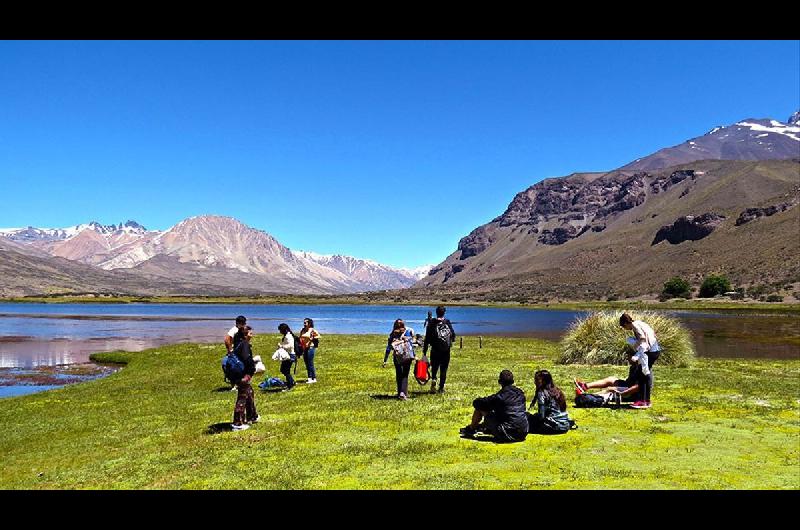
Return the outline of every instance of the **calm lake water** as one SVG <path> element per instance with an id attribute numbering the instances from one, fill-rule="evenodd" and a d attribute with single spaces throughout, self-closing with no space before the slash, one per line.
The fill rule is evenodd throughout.
<path id="1" fill-rule="evenodd" d="M 223 335 L 232 326 L 235 315 L 244 314 L 256 332 L 277 334 L 278 323 L 286 322 L 294 329 L 301 329 L 303 317 L 312 317 L 320 333 L 386 334 L 396 318 L 403 318 L 407 325 L 420 332 L 429 306 L 296 305 L 94 304 L 0 304 L 0 387 L 4 386 L 2 373 L 12 369 L 87 363 L 91 353 L 114 350 L 136 351 L 177 342 L 221 342 Z M 771 358 L 800 358 L 800 318 L 796 315 L 757 315 L 746 313 L 696 312 L 668 312 L 682 321 L 692 332 L 698 356 L 710 357 Z M 473 307 L 449 307 L 447 313 L 459 335 L 506 336 L 528 336 L 557 340 L 574 320 L 587 312 L 571 311 Z"/>

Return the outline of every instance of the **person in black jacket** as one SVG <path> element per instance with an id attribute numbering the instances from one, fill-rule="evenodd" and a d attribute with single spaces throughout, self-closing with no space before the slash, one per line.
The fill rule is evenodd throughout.
<path id="1" fill-rule="evenodd" d="M 514 379 L 512 372 L 508 370 L 502 370 L 499 376 L 498 382 L 502 387 L 500 391 L 488 397 L 475 399 L 472 404 L 475 409 L 470 424 L 460 430 L 460 434 L 465 437 L 473 437 L 479 430 L 493 435 L 497 442 L 518 442 L 526 440 L 528 432 L 528 421 L 526 413 L 526 398 L 523 391 L 513 385 Z M 480 423 L 483 418 L 483 424 Z"/>
<path id="2" fill-rule="evenodd" d="M 252 377 L 255 373 L 255 364 L 250 343 L 253 336 L 252 328 L 249 326 L 245 326 L 243 339 L 234 350 L 234 354 L 244 363 L 244 375 L 242 379 L 235 382 L 237 390 L 237 398 L 234 409 L 232 430 L 244 430 L 250 427 L 247 423 L 254 423 L 258 421 L 259 417 L 256 411 L 253 389 L 250 383 Z"/>
<path id="3" fill-rule="evenodd" d="M 430 359 L 432 371 L 431 386 L 431 394 L 437 392 L 437 374 L 441 368 L 441 377 L 438 389 L 438 393 L 443 393 L 450 361 L 450 352 L 451 346 L 456 336 L 454 329 L 449 319 L 444 318 L 446 309 L 442 306 L 438 306 L 436 309 L 437 318 L 430 320 L 427 325 L 423 347 L 423 354 L 426 354 L 429 346 L 431 349 L 431 354 Z"/>

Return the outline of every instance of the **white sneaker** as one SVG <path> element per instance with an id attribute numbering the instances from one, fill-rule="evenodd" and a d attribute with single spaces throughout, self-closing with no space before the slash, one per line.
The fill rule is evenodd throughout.
<path id="1" fill-rule="evenodd" d="M 244 423 L 240 425 L 232 425 L 232 430 L 237 431 L 245 430 L 250 428 L 250 425 Z"/>
<path id="2" fill-rule="evenodd" d="M 315 383 L 318 381 L 315 379 L 308 379 L 307 382 L 307 384 Z"/>

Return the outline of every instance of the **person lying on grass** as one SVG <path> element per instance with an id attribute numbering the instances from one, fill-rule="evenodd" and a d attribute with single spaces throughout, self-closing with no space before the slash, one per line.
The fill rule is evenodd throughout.
<path id="1" fill-rule="evenodd" d="M 570 430 L 572 423 L 568 417 L 566 400 L 562 391 L 554 384 L 552 376 L 547 370 L 540 370 L 535 373 L 534 378 L 536 393 L 529 408 L 537 406 L 537 412 L 533 414 L 528 413 L 527 418 L 529 426 L 529 433 L 536 434 L 563 434 Z"/>
<path id="2" fill-rule="evenodd" d="M 627 379 L 620 379 L 616 376 L 610 376 L 606 378 L 587 383 L 579 379 L 575 378 L 576 394 L 582 394 L 587 393 L 591 389 L 605 389 L 605 392 L 599 393 L 605 397 L 612 392 L 620 395 L 622 401 L 635 401 L 631 406 L 634 408 L 650 408 L 650 403 L 645 404 L 641 399 L 642 392 L 640 383 L 643 378 L 641 371 L 641 366 L 637 360 L 632 358 L 634 353 L 630 353 L 627 360 L 630 364 L 629 373 Z"/>
<path id="3" fill-rule="evenodd" d="M 474 412 L 470 424 L 459 430 L 462 437 L 472 438 L 478 431 L 493 435 L 496 442 L 520 442 L 526 439 L 528 432 L 528 424 L 526 406 L 526 399 L 523 391 L 514 385 L 514 376 L 510 370 L 504 370 L 500 372 L 498 382 L 502 388 L 496 394 L 482 398 L 478 398 L 473 401 Z"/>

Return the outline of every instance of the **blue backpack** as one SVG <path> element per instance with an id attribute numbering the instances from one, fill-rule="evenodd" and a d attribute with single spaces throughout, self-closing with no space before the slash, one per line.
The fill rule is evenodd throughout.
<path id="1" fill-rule="evenodd" d="M 233 384 L 238 383 L 244 376 L 244 369 L 245 371 L 244 363 L 240 360 L 236 354 L 236 349 L 235 349 L 222 358 L 222 368 L 225 379 Z"/>
<path id="2" fill-rule="evenodd" d="M 271 377 L 266 379 L 261 383 L 259 384 L 259 388 L 264 389 L 270 388 L 285 387 L 285 382 L 280 379 L 275 377 Z"/>

